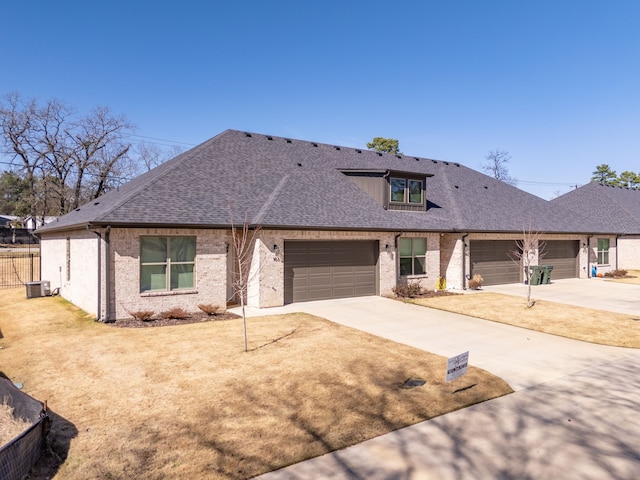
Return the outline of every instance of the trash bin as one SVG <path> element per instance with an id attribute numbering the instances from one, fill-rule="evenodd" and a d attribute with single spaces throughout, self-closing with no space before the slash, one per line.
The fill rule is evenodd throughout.
<path id="1" fill-rule="evenodd" d="M 542 267 L 542 273 L 541 284 L 550 284 L 551 282 L 551 273 L 553 269 L 553 265 L 545 265 L 543 266 Z"/>
<path id="2" fill-rule="evenodd" d="M 530 266 L 530 280 L 529 278 L 530 285 L 540 285 L 541 281 L 542 274 L 542 270 L 541 267 L 536 265 L 537 266 Z"/>

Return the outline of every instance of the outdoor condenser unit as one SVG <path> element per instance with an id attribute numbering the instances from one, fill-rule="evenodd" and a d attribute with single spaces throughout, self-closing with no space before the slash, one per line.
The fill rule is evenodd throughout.
<path id="1" fill-rule="evenodd" d="M 46 296 L 51 296 L 50 281 L 39 281 L 35 282 L 26 282 L 26 290 L 27 298 L 34 298 Z"/>

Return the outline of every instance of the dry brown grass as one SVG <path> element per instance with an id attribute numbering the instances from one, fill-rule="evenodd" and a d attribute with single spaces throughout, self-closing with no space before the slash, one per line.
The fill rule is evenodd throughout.
<path id="1" fill-rule="evenodd" d="M 20 418 L 15 418 L 13 413 L 15 408 L 7 404 L 6 399 L 0 399 L 0 447 L 1 447 L 19 435 L 32 425 L 30 422 Z"/>
<path id="2" fill-rule="evenodd" d="M 29 255 L 25 253 L 13 253 L 0 251 L 0 286 L 5 285 L 14 285 L 31 281 L 31 272 L 33 271 L 34 280 L 39 280 L 40 263 L 39 250 L 34 248 L 33 266 L 33 270 L 31 268 Z"/>
<path id="3" fill-rule="evenodd" d="M 466 376 L 448 384 L 444 383 L 446 359 L 304 314 L 285 315 L 248 319 L 250 351 L 244 354 L 241 319 L 147 329 L 116 328 L 94 322 L 60 298 L 24 299 L 23 289 L 5 290 L 0 298 L 0 321 L 4 337 L 0 342 L 0 364 L 8 377 L 24 383 L 25 392 L 47 402 L 53 414 L 52 447 L 65 461 L 57 473 L 60 479 L 108 478 L 246 478 L 337 449 L 457 409 L 511 392 L 505 381 L 472 366 Z M 428 384 L 414 389 L 399 388 L 408 377 L 423 377 Z"/>
<path id="4" fill-rule="evenodd" d="M 411 300 L 416 304 L 520 327 L 589 342 L 607 345 L 640 348 L 640 317 L 537 300 L 532 308 L 527 308 L 525 298 L 495 293 L 482 293 L 420 299 Z"/>

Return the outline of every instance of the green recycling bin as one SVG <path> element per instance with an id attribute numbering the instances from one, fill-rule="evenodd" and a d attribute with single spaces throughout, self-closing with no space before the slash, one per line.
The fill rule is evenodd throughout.
<path id="1" fill-rule="evenodd" d="M 541 284 L 550 284 L 551 282 L 551 273 L 553 269 L 553 265 L 545 265 L 543 266 L 542 267 L 542 273 Z"/>
<path id="2" fill-rule="evenodd" d="M 530 280 L 529 278 L 530 285 L 539 285 L 541 284 L 542 276 L 542 267 L 535 265 L 537 266 L 530 266 Z"/>

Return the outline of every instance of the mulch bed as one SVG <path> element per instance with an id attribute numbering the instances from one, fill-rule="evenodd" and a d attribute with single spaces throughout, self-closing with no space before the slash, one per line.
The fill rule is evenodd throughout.
<path id="1" fill-rule="evenodd" d="M 140 328 L 157 327 L 177 325 L 181 325 L 214 321 L 222 321 L 240 318 L 241 317 L 230 312 L 225 312 L 213 315 L 209 315 L 205 313 L 195 313 L 185 319 L 165 318 L 161 318 L 145 321 L 137 320 L 132 318 L 126 319 L 120 319 L 115 322 L 109 323 L 110 326 L 125 328 Z"/>
<path id="2" fill-rule="evenodd" d="M 409 298 L 430 298 L 448 296 L 460 295 L 460 293 L 450 291 L 440 290 L 435 291 L 433 290 L 428 290 L 416 295 Z M 394 297 L 397 299 L 402 300 L 406 299 L 403 297 Z"/>

